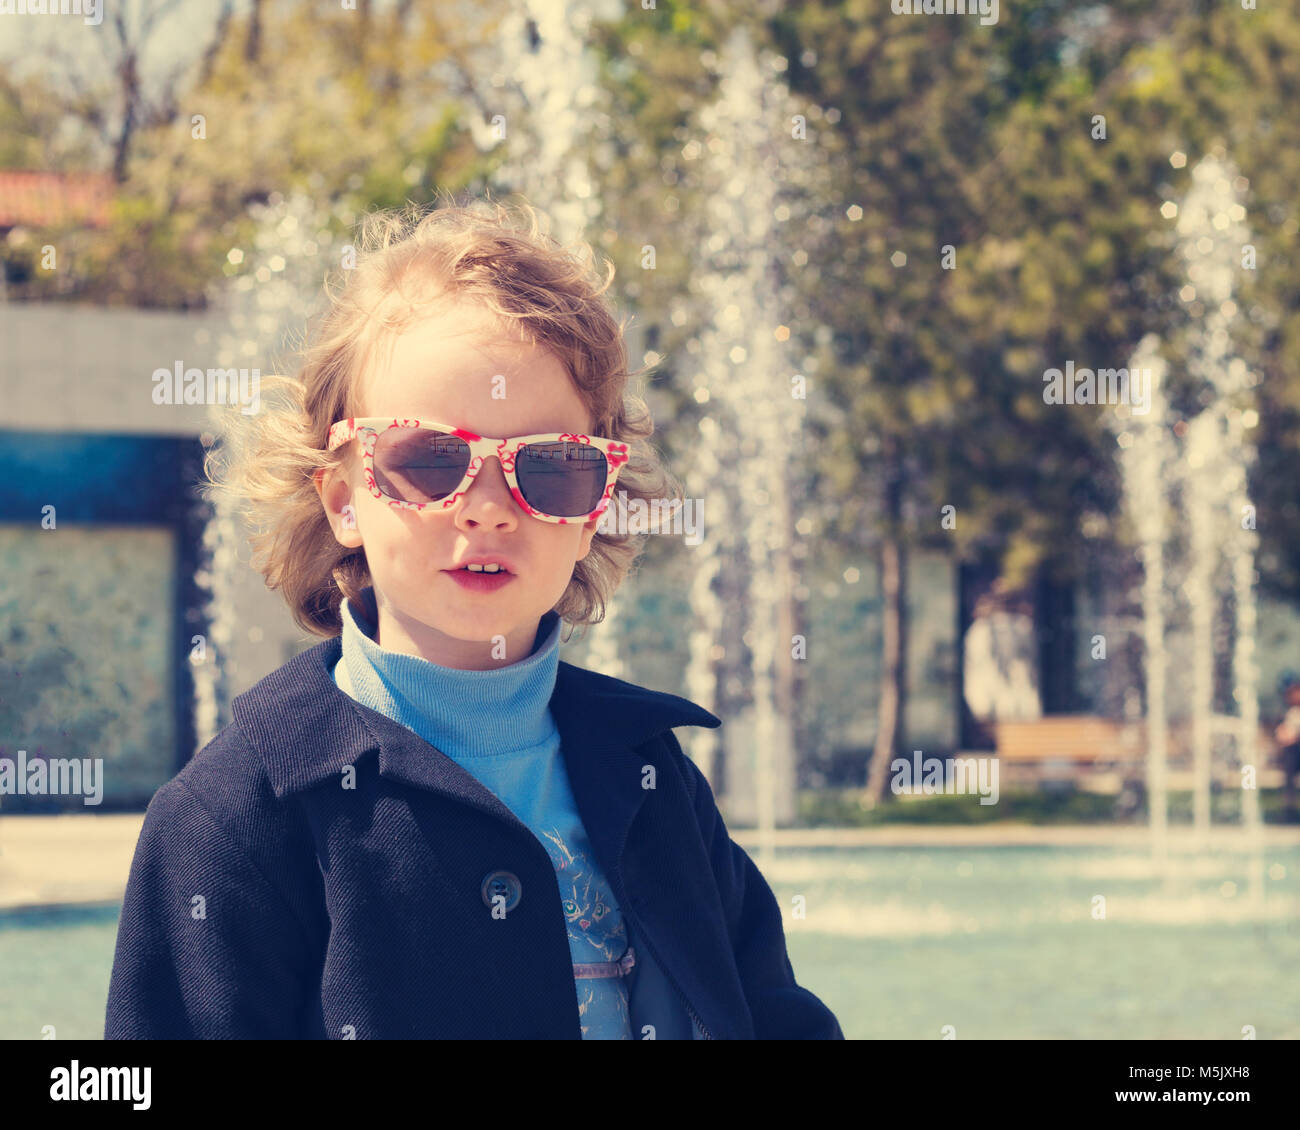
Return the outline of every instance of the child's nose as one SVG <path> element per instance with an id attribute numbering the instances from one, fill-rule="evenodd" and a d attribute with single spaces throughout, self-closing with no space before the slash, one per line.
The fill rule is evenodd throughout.
<path id="1" fill-rule="evenodd" d="M 489 456 L 481 466 L 463 500 L 462 510 L 471 520 L 480 521 L 493 520 L 499 522 L 505 517 L 512 517 L 516 506 L 498 456 Z"/>

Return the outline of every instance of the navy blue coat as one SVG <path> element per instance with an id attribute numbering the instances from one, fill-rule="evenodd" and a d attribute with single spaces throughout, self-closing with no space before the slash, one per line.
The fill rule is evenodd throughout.
<path id="1" fill-rule="evenodd" d="M 331 680 L 342 642 L 337 637 L 310 648 L 233 701 L 234 720 L 152 797 L 134 855 L 119 925 L 106 1014 L 105 1038 L 290 1038 L 581 1039 L 571 953 L 552 861 L 533 833 L 487 787 L 412 731 L 347 697 Z M 672 726 L 721 724 L 714 715 L 689 701 L 560 662 L 550 706 L 579 814 L 627 924 L 629 937 L 677 994 L 705 1039 L 844 1039 L 833 1012 L 794 980 L 776 897 L 745 852 L 730 839 L 706 779 L 681 749 Z M 494 918 L 489 890 L 508 894 Z M 633 1004 L 634 1038 L 645 1038 Z"/>

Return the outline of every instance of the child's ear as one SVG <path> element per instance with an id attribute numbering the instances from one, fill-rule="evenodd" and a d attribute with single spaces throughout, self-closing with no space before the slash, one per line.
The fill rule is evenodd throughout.
<path id="1" fill-rule="evenodd" d="M 602 519 L 603 515 L 583 523 L 578 552 L 575 558 L 575 563 L 583 559 L 588 555 L 592 541 Z"/>
<path id="2" fill-rule="evenodd" d="M 351 488 L 345 477 L 330 469 L 321 468 L 313 472 L 313 484 L 320 498 L 336 539 L 342 545 L 349 548 L 359 548 L 363 544 L 358 526 Z"/>

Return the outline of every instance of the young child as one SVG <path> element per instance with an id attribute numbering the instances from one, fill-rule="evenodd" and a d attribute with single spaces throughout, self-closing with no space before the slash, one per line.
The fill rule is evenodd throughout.
<path id="1" fill-rule="evenodd" d="M 635 539 L 597 526 L 616 486 L 631 499 L 681 496 L 647 440 L 654 429 L 643 402 L 627 392 L 626 349 L 583 244 L 575 256 L 505 206 L 378 213 L 366 219 L 359 259 L 318 324 L 297 378 L 273 386 L 249 432 L 231 434 L 221 448 L 228 465 L 210 489 L 241 498 L 268 585 L 281 591 L 301 627 L 326 638 L 233 700 L 234 720 L 150 801 L 128 879 L 107 1004 L 105 1038 L 844 1039 L 834 1014 L 793 978 L 777 901 L 752 861 L 729 837 L 706 779 L 683 753 L 672 727 L 721 723 L 697 704 L 558 661 L 561 623 L 595 623 L 640 549 Z"/>

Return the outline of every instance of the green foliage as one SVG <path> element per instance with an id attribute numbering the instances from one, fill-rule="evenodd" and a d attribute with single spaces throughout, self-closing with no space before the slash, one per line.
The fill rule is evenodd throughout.
<path id="1" fill-rule="evenodd" d="M 798 811 L 800 823 L 806 826 L 866 827 L 893 824 L 950 825 L 1012 822 L 1038 824 L 1063 823 L 1115 823 L 1115 798 L 1069 789 L 1047 790 L 1002 790 L 996 805 L 981 805 L 977 796 L 964 795 L 917 797 L 868 809 L 860 805 L 861 790 L 828 790 L 801 792 Z"/>
<path id="2" fill-rule="evenodd" d="M 1016 823 L 1040 825 L 1065 824 L 1145 825 L 1148 821 L 1145 800 L 1091 793 L 1067 783 L 1050 788 L 1001 790 L 997 805 L 981 805 L 976 795 L 942 795 L 909 797 L 870 809 L 861 806 L 861 788 L 803 790 L 798 797 L 798 825 L 805 827 L 867 827 L 896 824 L 941 825 Z M 1240 790 L 1216 790 L 1212 793 L 1211 816 L 1215 824 L 1233 824 L 1241 822 Z M 1169 823 L 1176 828 L 1192 824 L 1193 800 L 1190 790 L 1169 793 Z M 1283 823 L 1283 798 L 1280 789 L 1261 790 L 1261 816 L 1267 824 Z"/>
<path id="3" fill-rule="evenodd" d="M 303 3 L 268 7 L 263 16 L 260 55 L 251 61 L 246 54 L 247 24 L 235 19 L 204 73 L 178 99 L 176 116 L 137 131 L 110 225 L 76 240 L 80 284 L 73 297 L 98 303 L 177 308 L 203 306 L 210 285 L 222 277 L 227 251 L 249 237 L 248 204 L 294 188 L 334 202 L 341 217 L 372 207 L 433 200 L 435 188 L 459 190 L 481 173 L 484 163 L 462 123 L 464 109 L 433 73 L 450 51 L 449 35 L 432 14 L 396 9 L 361 23 L 356 14 Z M 41 167 L 29 149 L 11 144 L 1 152 L 8 162 Z M 36 290 L 29 297 L 55 297 L 52 279 L 49 294 Z M 0 95 L 0 120 L 8 103 Z"/>

